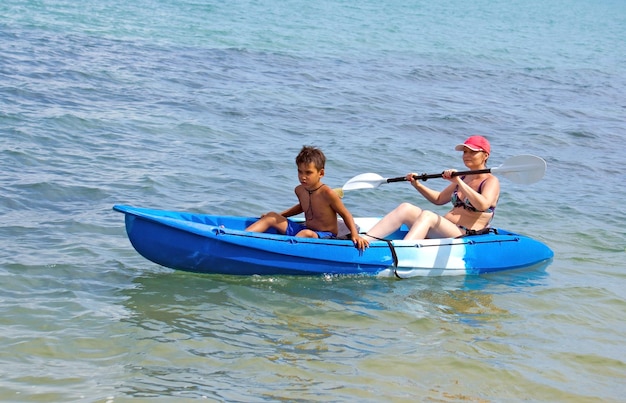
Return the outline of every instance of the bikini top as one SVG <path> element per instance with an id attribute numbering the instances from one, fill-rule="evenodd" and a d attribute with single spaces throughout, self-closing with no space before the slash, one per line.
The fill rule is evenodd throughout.
<path id="1" fill-rule="evenodd" d="M 467 197 L 465 200 L 461 200 L 458 196 L 458 186 L 454 191 L 451 197 L 451 202 L 454 207 L 461 207 L 467 210 L 476 212 L 491 213 L 495 212 L 495 206 L 491 206 L 485 210 L 482 211 L 475 208 L 471 203 Z M 484 179 L 480 184 L 477 190 L 479 194 L 481 193 L 483 184 L 488 179 Z M 461 180 L 462 180 L 466 177 L 462 175 Z"/>

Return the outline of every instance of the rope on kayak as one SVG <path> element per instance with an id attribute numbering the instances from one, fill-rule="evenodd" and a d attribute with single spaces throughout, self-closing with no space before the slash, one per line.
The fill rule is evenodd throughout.
<path id="1" fill-rule="evenodd" d="M 465 230 L 465 234 L 455 237 L 457 238 L 461 238 L 469 236 L 485 235 L 486 234 L 493 233 L 497 236 L 498 232 L 496 228 L 487 227 L 480 230 L 476 230 L 468 229 L 464 227 L 460 227 L 460 228 Z"/>
<path id="2" fill-rule="evenodd" d="M 398 264 L 398 258 L 395 249 L 394 245 L 393 245 L 391 240 L 386 239 L 373 236 L 366 233 L 365 234 L 366 236 L 385 242 L 386 242 L 390 249 L 393 261 L 394 273 L 395 277 L 399 279 L 403 278 L 398 274 L 397 270 Z"/>

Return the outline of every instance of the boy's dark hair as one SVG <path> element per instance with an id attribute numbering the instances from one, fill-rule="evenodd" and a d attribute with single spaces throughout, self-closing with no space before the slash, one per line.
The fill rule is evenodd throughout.
<path id="1" fill-rule="evenodd" d="M 319 149 L 313 146 L 303 146 L 301 150 L 297 156 L 295 160 L 297 165 L 313 163 L 318 170 L 324 169 L 326 159 L 324 153 Z"/>

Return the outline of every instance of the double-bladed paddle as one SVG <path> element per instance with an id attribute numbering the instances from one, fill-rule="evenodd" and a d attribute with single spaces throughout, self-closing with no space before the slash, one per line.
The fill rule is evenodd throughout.
<path id="1" fill-rule="evenodd" d="M 344 196 L 344 193 L 343 188 L 333 188 L 332 190 L 341 198 L 345 197 Z"/>
<path id="2" fill-rule="evenodd" d="M 531 155 L 518 155 L 508 159 L 498 167 L 466 171 L 455 171 L 452 176 L 457 176 L 488 173 L 499 174 L 515 183 L 522 184 L 531 184 L 538 181 L 544 176 L 546 168 L 546 163 L 542 158 Z M 376 188 L 382 184 L 387 183 L 406 181 L 406 177 L 384 178 L 376 173 L 365 173 L 356 176 L 347 181 L 342 188 L 345 191 L 363 189 L 371 189 Z M 423 180 L 434 178 L 441 178 L 444 173 L 436 174 L 422 174 L 412 176 L 416 179 Z"/>

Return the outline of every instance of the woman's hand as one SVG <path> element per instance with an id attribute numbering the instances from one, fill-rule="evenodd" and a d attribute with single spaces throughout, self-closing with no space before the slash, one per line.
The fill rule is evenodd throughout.
<path id="1" fill-rule="evenodd" d="M 460 178 L 459 176 L 453 176 L 454 173 L 458 171 L 454 169 L 447 169 L 449 170 L 444 170 L 442 173 L 442 178 L 448 180 L 452 182 L 457 182 L 461 179 Z"/>
<path id="2" fill-rule="evenodd" d="M 408 173 L 406 176 L 406 180 L 410 182 L 412 186 L 416 188 L 417 189 L 420 185 L 420 180 L 415 178 L 415 177 L 419 175 L 415 173 Z"/>

